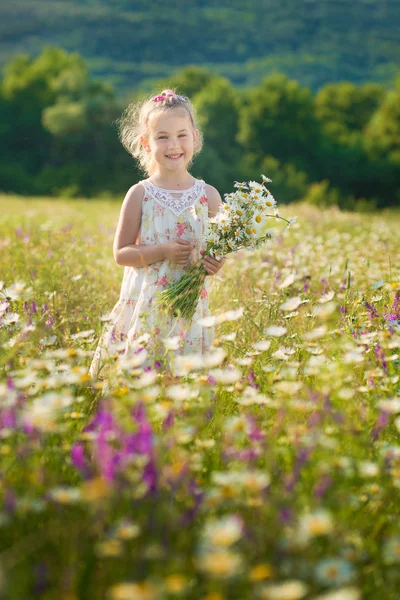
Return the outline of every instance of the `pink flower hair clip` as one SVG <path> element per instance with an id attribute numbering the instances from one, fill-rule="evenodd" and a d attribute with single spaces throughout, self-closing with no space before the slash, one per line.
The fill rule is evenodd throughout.
<path id="1" fill-rule="evenodd" d="M 186 98 L 180 95 L 175 95 L 173 91 L 171 90 L 164 90 L 166 91 L 162 94 L 154 96 L 152 99 L 153 102 L 159 102 L 165 100 L 165 98 L 170 97 L 176 96 L 179 100 L 183 102 L 187 102 Z"/>

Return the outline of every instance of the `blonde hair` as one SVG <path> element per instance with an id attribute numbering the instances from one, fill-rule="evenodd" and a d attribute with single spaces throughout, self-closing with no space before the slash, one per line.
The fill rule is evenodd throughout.
<path id="1" fill-rule="evenodd" d="M 203 136 L 197 124 L 195 110 L 189 99 L 185 96 L 178 95 L 174 90 L 163 90 L 159 95 L 154 95 L 142 101 L 129 104 L 118 121 L 119 137 L 124 147 L 139 163 L 143 171 L 149 175 L 154 171 L 155 164 L 151 154 L 144 149 L 143 140 L 148 137 L 150 117 L 177 109 L 185 111 L 189 117 L 193 131 L 196 129 L 200 132 L 195 143 L 193 157 L 201 151 L 203 144 Z"/>

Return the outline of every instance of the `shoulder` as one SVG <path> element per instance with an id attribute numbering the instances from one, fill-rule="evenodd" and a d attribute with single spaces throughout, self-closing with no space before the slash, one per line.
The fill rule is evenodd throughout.
<path id="1" fill-rule="evenodd" d="M 222 203 L 222 199 L 217 189 L 209 184 L 205 183 L 205 190 L 208 201 L 209 209 L 209 213 L 215 213 L 219 211 L 219 207 Z"/>
<path id="2" fill-rule="evenodd" d="M 129 189 L 125 195 L 122 205 L 121 209 L 125 212 L 130 212 L 135 211 L 135 209 L 141 208 L 142 203 L 145 193 L 145 187 L 142 182 L 138 182 Z"/>

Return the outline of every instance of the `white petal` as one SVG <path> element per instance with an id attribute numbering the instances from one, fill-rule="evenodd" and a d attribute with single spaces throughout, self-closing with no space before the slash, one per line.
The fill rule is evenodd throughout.
<path id="1" fill-rule="evenodd" d="M 300 297 L 296 296 L 288 299 L 283 303 L 280 305 L 280 309 L 286 311 L 291 311 L 295 310 L 301 305 L 302 301 Z"/>

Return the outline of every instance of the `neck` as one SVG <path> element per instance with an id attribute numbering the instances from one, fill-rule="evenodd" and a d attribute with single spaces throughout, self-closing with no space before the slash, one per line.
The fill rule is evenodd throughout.
<path id="1" fill-rule="evenodd" d="M 193 176 L 186 170 L 182 172 L 168 172 L 157 170 L 151 174 L 149 179 L 158 186 L 172 189 L 187 188 L 191 186 L 194 182 Z"/>

